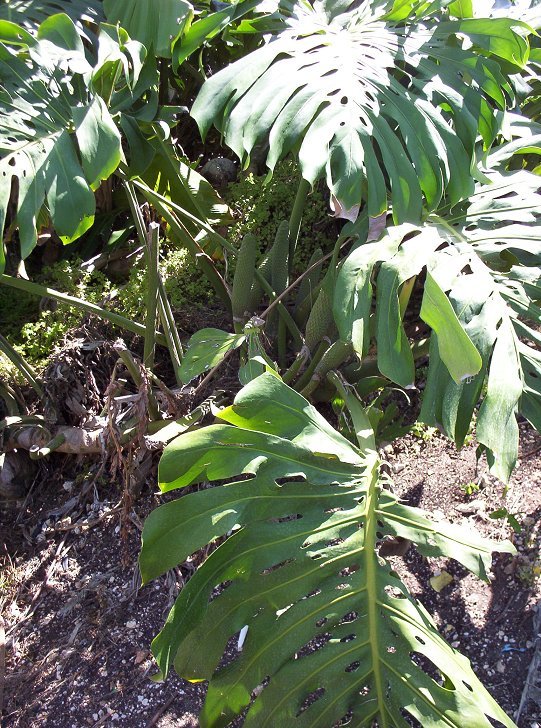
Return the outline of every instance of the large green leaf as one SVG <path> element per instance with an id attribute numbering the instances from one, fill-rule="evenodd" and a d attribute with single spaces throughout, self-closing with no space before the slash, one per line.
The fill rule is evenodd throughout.
<path id="1" fill-rule="evenodd" d="M 176 40 L 173 45 L 173 61 L 175 68 L 179 67 L 182 63 L 186 59 L 207 41 L 213 38 L 225 29 L 229 25 L 242 17 L 261 4 L 261 0 L 246 0 L 222 7 L 216 12 L 212 12 L 192 23 L 188 22 L 181 37 Z"/>
<path id="2" fill-rule="evenodd" d="M 35 32 L 41 23 L 51 16 L 60 13 L 67 14 L 75 24 L 82 36 L 91 39 L 96 38 L 89 29 L 89 25 L 98 26 L 105 18 L 103 13 L 102 0 L 8 0 L 0 4 L 0 20 L 6 20 L 21 25 Z"/>
<path id="3" fill-rule="evenodd" d="M 440 358 L 445 364 L 453 380 L 458 383 L 477 374 L 482 366 L 481 356 L 462 327 L 460 322 L 448 298 L 431 273 L 427 272 L 424 288 L 424 294 L 420 313 L 420 317 L 429 325 L 436 335 Z"/>
<path id="4" fill-rule="evenodd" d="M 500 115 L 496 113 L 514 93 L 499 63 L 517 71 L 527 61 L 528 47 L 524 37 L 529 28 L 517 21 L 467 19 L 447 22 L 441 12 L 420 19 L 427 6 L 399 2 L 400 9 L 384 2 L 311 4 L 299 1 L 281 4 L 282 15 L 270 42 L 210 78 L 204 85 L 191 111 L 205 135 L 213 122 L 242 161 L 246 164 L 254 147 L 269 142 L 267 162 L 270 169 L 291 150 L 298 152 L 303 177 L 312 183 L 323 175 L 342 208 L 348 211 L 367 199 L 369 215 L 376 216 L 386 209 L 388 187 L 395 221 L 418 221 L 423 208 L 436 209 L 444 194 L 453 204 L 473 191 L 470 170 L 479 134 L 488 148 L 498 132 Z M 457 36 L 471 38 L 469 44 L 457 42 Z"/>
<path id="5" fill-rule="evenodd" d="M 477 421 L 477 438 L 487 449 L 492 472 L 507 482 L 517 459 L 518 441 L 517 413 L 523 413 L 536 427 L 541 420 L 541 367 L 534 348 L 540 344 L 537 327 L 541 321 L 541 296 L 539 263 L 541 254 L 540 184 L 537 175 L 521 172 L 488 175 L 489 184 L 479 185 L 468 202 L 440 217 L 429 219 L 425 227 L 438 242 L 439 249 L 428 264 L 432 273 L 447 292 L 457 317 L 480 354 L 483 362 L 479 374 L 459 383 L 453 381 L 442 365 L 443 355 L 438 337 L 431 348 L 429 373 L 421 416 L 426 423 L 438 425 L 461 446 L 464 440 L 487 373 L 487 387 Z"/>
<path id="6" fill-rule="evenodd" d="M 378 241 L 360 244 L 341 262 L 334 290 L 333 312 L 341 340 L 350 341 L 361 360 L 371 343 L 372 287 L 376 288 L 375 335 L 378 368 L 389 380 L 406 388 L 414 386 L 415 362 L 403 319 L 407 288 L 415 275 L 424 288 L 420 317 L 431 329 L 428 379 L 424 393 L 421 420 L 439 427 L 461 447 L 470 428 L 473 414 L 483 393 L 477 421 L 477 439 L 486 448 L 491 471 L 507 482 L 516 462 L 518 450 L 517 413 L 524 415 L 537 428 L 541 423 L 541 369 L 539 356 L 541 313 L 541 201 L 539 176 L 525 171 L 499 173 L 490 170 L 491 165 L 504 165 L 513 151 L 521 152 L 524 147 L 512 141 L 508 153 L 498 149 L 486 161 L 486 175 L 468 200 L 429 216 L 422 226 L 407 224 L 388 227 Z"/>
<path id="7" fill-rule="evenodd" d="M 171 58 L 171 46 L 181 34 L 184 26 L 191 18 L 193 14 L 193 6 L 185 0 L 130 0 L 103 0 L 103 8 L 109 22 L 117 24 L 126 29 L 130 36 L 140 42 L 148 49 L 152 49 L 158 57 Z"/>
<path id="8" fill-rule="evenodd" d="M 3 233 L 13 178 L 18 181 L 17 210 L 14 222 L 18 225 L 22 257 L 26 257 L 35 246 L 37 237 L 36 222 L 41 209 L 45 204 L 57 234 L 66 242 L 74 240 L 89 228 L 93 221 L 95 208 L 94 190 L 117 169 L 122 154 L 120 134 L 113 116 L 128 99 L 128 106 L 136 101 L 143 103 L 149 80 L 142 71 L 146 53 L 144 47 L 114 29 L 103 28 L 94 55 L 85 51 L 79 31 L 67 15 L 59 14 L 47 18 L 38 28 L 36 40 L 21 31 L 21 39 L 10 39 L 8 31 L 18 26 L 5 27 L 2 36 L 5 44 L 0 44 L 0 233 Z M 122 90 L 116 94 L 117 84 Z"/>
<path id="9" fill-rule="evenodd" d="M 347 716 L 355 726 L 408 726 L 407 717 L 414 717 L 425 727 L 489 728 L 491 718 L 513 726 L 473 674 L 469 662 L 440 637 L 431 618 L 378 553 L 379 543 L 390 535 L 412 539 L 426 556 L 451 555 L 484 579 L 494 550 L 512 551 L 509 542 L 491 543 L 453 525 L 431 522 L 420 510 L 401 504 L 378 478 L 378 464 L 374 452 L 361 452 L 330 427 L 305 399 L 268 373 L 251 382 L 219 417 L 229 423 L 182 435 L 166 448 L 159 471 L 162 490 L 250 473 L 253 477 L 195 492 L 160 507 L 146 521 L 140 563 L 144 581 L 151 580 L 202 547 L 229 533 L 227 540 L 214 550 L 181 592 L 160 635 L 153 641 L 153 651 L 164 675 L 171 665 L 188 680 L 210 680 L 201 726 L 226 726 L 247 709 L 244 725 L 329 727 Z M 231 638 L 242 632 L 246 638 L 237 655 L 223 668 L 221 658 Z"/>

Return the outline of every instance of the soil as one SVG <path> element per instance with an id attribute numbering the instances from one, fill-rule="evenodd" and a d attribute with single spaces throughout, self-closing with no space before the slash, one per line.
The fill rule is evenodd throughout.
<path id="1" fill-rule="evenodd" d="M 138 497 L 128 496 L 113 478 L 108 479 L 96 469 L 72 481 L 63 472 L 66 461 L 56 455 L 24 501 L 5 502 L 1 505 L 3 549 L 2 587 L 3 627 L 6 636 L 5 671 L 0 671 L 0 694 L 5 726 L 69 728 L 108 726 L 176 728 L 196 726 L 205 691 L 205 684 L 190 684 L 173 675 L 164 684 L 150 680 L 156 669 L 149 651 L 151 639 L 159 630 L 179 589 L 195 568 L 194 561 L 141 589 L 136 565 L 141 528 L 146 515 L 164 499 L 155 492 L 153 472 Z M 486 584 L 471 576 L 453 560 L 424 559 L 412 548 L 404 558 L 392 557 L 411 591 L 434 616 L 444 636 L 470 658 L 475 671 L 509 715 L 513 716 L 518 708 L 535 646 L 532 622 L 541 593 L 540 574 L 541 439 L 524 423 L 521 427 L 521 459 L 506 496 L 502 485 L 486 474 L 486 464 L 476 467 L 475 445 L 471 444 L 458 453 L 440 434 L 429 432 L 407 436 L 386 447 L 383 453 L 394 475 L 397 491 L 407 501 L 454 521 L 465 522 L 497 541 L 510 536 L 519 550 L 517 556 L 501 555 L 494 559 L 492 582 Z M 522 711 L 518 726 L 536 726 L 541 717 L 541 709 L 530 702 Z M 488 514 L 505 505 L 522 527 L 516 535 L 504 519 L 492 519 Z M 430 584 L 431 577 L 445 572 L 452 576 L 452 582 L 438 593 Z"/>

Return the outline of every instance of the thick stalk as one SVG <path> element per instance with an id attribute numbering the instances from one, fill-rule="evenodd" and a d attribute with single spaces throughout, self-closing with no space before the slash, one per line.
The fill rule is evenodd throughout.
<path id="1" fill-rule="evenodd" d="M 329 371 L 338 367 L 351 356 L 353 349 L 351 343 L 345 342 L 338 340 L 329 347 L 314 370 L 312 377 L 305 387 L 302 389 L 301 394 L 308 398 L 324 379 Z"/>
<path id="2" fill-rule="evenodd" d="M 321 341 L 316 350 L 307 369 L 295 384 L 294 387 L 297 391 L 301 391 L 306 386 L 310 380 L 316 367 L 319 363 L 321 359 L 330 346 L 330 341 L 326 339 Z"/>
<path id="3" fill-rule="evenodd" d="M 289 384 L 295 379 L 305 364 L 308 358 L 309 354 L 307 348 L 303 347 L 297 355 L 295 359 L 287 371 L 283 374 L 282 378 L 284 383 Z"/>
<path id="4" fill-rule="evenodd" d="M 175 378 L 178 385 L 181 386 L 182 382 L 179 375 L 179 370 L 183 357 L 184 352 L 173 315 L 172 309 L 164 287 L 163 280 L 159 276 L 159 313 L 162 326 L 167 343 L 175 374 Z"/>
<path id="5" fill-rule="evenodd" d="M 182 360 L 183 354 L 182 348 L 170 306 L 163 283 L 160 277 L 158 267 L 158 301 L 161 323 L 164 330 L 166 343 L 174 369 L 177 383 L 180 384 L 178 373 L 178 369 Z M 129 180 L 124 180 L 124 185 L 140 244 L 148 251 L 147 236 L 144 225 L 144 221 L 137 200 L 133 184 Z"/>
<path id="6" fill-rule="evenodd" d="M 123 329 L 144 337 L 145 331 L 145 326 L 113 312 L 107 310 L 97 305 L 81 299 L 60 292 L 54 289 L 34 283 L 25 279 L 17 278 L 4 274 L 0 274 L 0 284 L 4 284 L 16 289 L 42 297 L 48 297 L 76 308 L 95 315 L 100 318 L 118 326 Z M 156 332 L 156 342 L 163 346 L 167 346 L 165 338 L 162 334 Z"/>
<path id="7" fill-rule="evenodd" d="M 299 235 L 303 212 L 308 194 L 310 190 L 310 183 L 301 177 L 297 191 L 289 222 L 289 271 L 291 275 L 293 263 L 293 259 Z"/>
<path id="8" fill-rule="evenodd" d="M 147 290 L 146 313 L 146 329 L 144 343 L 143 365 L 150 371 L 153 369 L 155 356 L 155 335 L 157 319 L 158 296 L 159 264 L 159 225 L 152 221 L 149 225 L 149 229 L 147 237 L 147 273 L 146 280 Z"/>

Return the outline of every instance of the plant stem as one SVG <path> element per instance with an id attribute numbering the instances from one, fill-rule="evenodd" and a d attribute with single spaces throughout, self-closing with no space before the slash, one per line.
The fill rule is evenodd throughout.
<path id="1" fill-rule="evenodd" d="M 291 315 L 285 306 L 282 304 L 280 299 L 285 295 L 286 291 L 285 291 L 279 296 L 277 296 L 271 285 L 256 267 L 255 275 L 262 288 L 273 301 L 278 308 L 278 313 L 283 320 L 291 335 L 297 348 L 300 349 L 303 344 L 303 337 Z M 267 315 L 272 306 L 270 306 L 264 313 Z"/>
<path id="2" fill-rule="evenodd" d="M 376 695 L 378 696 L 378 721 L 381 721 L 381 728 L 388 728 L 387 713 L 384 702 L 385 688 L 380 666 L 381 652 L 379 631 L 380 627 L 381 617 L 378 613 L 379 600 L 377 574 L 378 566 L 377 537 L 377 510 L 379 490 L 378 483 L 378 463 L 376 455 L 372 454 L 368 459 L 367 468 L 370 478 L 365 507 L 365 535 L 364 539 L 365 571 L 368 610 L 367 619 L 367 630 L 370 646 Z"/>
<path id="3" fill-rule="evenodd" d="M 159 275 L 159 316 L 167 343 L 175 374 L 175 380 L 180 387 L 182 383 L 179 375 L 179 371 L 184 353 L 183 349 L 173 315 L 170 303 L 166 293 L 163 281 Z"/>
<path id="4" fill-rule="evenodd" d="M 301 392 L 303 396 L 308 397 L 312 394 L 322 381 L 330 370 L 338 368 L 353 353 L 353 348 L 351 343 L 338 340 L 331 345 L 326 351 L 315 368 L 309 381 Z"/>
<path id="5" fill-rule="evenodd" d="M 33 460 L 37 460 L 49 455 L 65 443 L 66 438 L 63 433 L 59 433 L 44 446 L 40 447 L 37 445 L 33 446 L 29 451 L 29 457 Z"/>
<path id="6" fill-rule="evenodd" d="M 145 333 L 145 326 L 89 302 L 32 282 L 24 279 L 11 277 L 5 274 L 0 274 L 0 284 L 4 284 L 16 289 L 42 297 L 48 297 L 95 315 L 100 318 L 118 326 L 123 329 L 144 337 Z M 161 345 L 168 346 L 164 336 L 157 332 L 156 335 L 156 342 Z"/>
<path id="7" fill-rule="evenodd" d="M 210 257 L 193 238 L 188 230 L 173 211 L 169 209 L 166 204 L 155 200 L 152 203 L 158 212 L 167 222 L 172 230 L 179 239 L 182 245 L 186 247 L 194 259 L 197 266 L 207 278 L 218 296 L 229 311 L 231 308 L 231 300 L 229 292 L 223 279 Z"/>
<path id="8" fill-rule="evenodd" d="M 311 186 L 309 182 L 302 177 L 298 186 L 293 208 L 291 214 L 289 222 L 289 271 L 291 274 L 293 263 L 293 259 L 298 239 L 304 209 L 309 191 Z"/>
<path id="9" fill-rule="evenodd" d="M 297 391 L 301 391 L 309 382 L 316 367 L 319 363 L 321 359 L 330 346 L 329 340 L 323 340 L 319 344 L 309 365 L 294 387 Z"/>
<path id="10" fill-rule="evenodd" d="M 306 362 L 309 355 L 307 347 L 303 347 L 297 355 L 295 359 L 287 371 L 283 374 L 282 378 L 285 384 L 289 384 L 295 379 Z"/>
<path id="11" fill-rule="evenodd" d="M 149 226 L 149 231 L 147 237 L 147 295 L 146 328 L 144 344 L 143 364 L 151 372 L 154 366 L 155 350 L 155 337 L 157 313 L 158 301 L 158 278 L 159 274 L 158 270 L 159 260 L 159 223 L 151 222 Z"/>
<path id="12" fill-rule="evenodd" d="M 365 357 L 361 364 L 356 363 L 344 367 L 343 374 L 348 382 L 355 383 L 366 377 L 375 376 L 382 376 L 379 371 L 377 364 L 377 355 Z M 414 360 L 418 360 L 429 353 L 430 337 L 427 337 L 413 343 L 411 349 Z"/>
<path id="13" fill-rule="evenodd" d="M 158 266 L 157 280 L 158 278 L 158 301 L 161 323 L 164 330 L 164 334 L 175 374 L 177 384 L 181 384 L 178 373 L 179 368 L 182 360 L 183 354 L 182 346 L 180 341 L 171 309 L 159 271 Z M 148 251 L 148 246 L 147 237 L 144 226 L 144 221 L 138 204 L 136 195 L 132 183 L 128 180 L 124 180 L 125 189 L 140 243 Z M 148 254 L 146 259 L 149 260 Z"/>
<path id="14" fill-rule="evenodd" d="M 0 398 L 3 399 L 9 415 L 16 416 L 20 414 L 20 408 L 15 393 L 11 387 L 5 382 L 0 381 Z"/>
<path id="15" fill-rule="evenodd" d="M 225 238 L 215 231 L 208 223 L 194 215 L 162 195 L 156 192 L 140 181 L 135 179 L 130 182 L 140 190 L 147 200 L 158 207 L 156 201 L 176 212 L 182 216 L 195 223 L 207 232 L 211 238 L 227 250 L 231 254 L 236 257 L 238 252 L 236 247 Z M 127 179 L 122 170 L 118 171 L 122 179 Z"/>
<path id="16" fill-rule="evenodd" d="M 278 326 L 278 333 L 277 337 L 278 349 L 278 360 L 280 368 L 284 369 L 286 365 L 287 347 L 287 331 L 283 317 L 279 319 Z"/>

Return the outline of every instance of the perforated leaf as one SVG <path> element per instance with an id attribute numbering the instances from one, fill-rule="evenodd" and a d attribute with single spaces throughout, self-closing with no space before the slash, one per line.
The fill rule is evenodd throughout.
<path id="1" fill-rule="evenodd" d="M 346 211 L 367 200 L 369 215 L 376 216 L 386 209 L 388 189 L 395 221 L 418 221 L 424 207 L 435 210 L 444 195 L 454 204 L 473 190 L 470 174 L 475 142 L 480 134 L 489 148 L 500 126 L 495 109 L 502 109 L 514 92 L 499 63 L 518 69 L 528 60 L 527 27 L 515 21 L 473 19 L 446 21 L 441 12 L 422 18 L 426 5 L 400 2 L 400 9 L 384 2 L 311 4 L 299 1 L 281 4 L 282 15 L 270 42 L 210 78 L 204 85 L 191 111 L 205 135 L 213 122 L 236 153 L 246 164 L 255 146 L 269 144 L 267 163 L 270 169 L 291 150 L 298 154 L 304 178 L 311 182 L 325 176 L 331 192 Z M 469 50 L 456 37 L 472 37 Z"/>
<path id="2" fill-rule="evenodd" d="M 208 543 L 228 534 L 228 538 L 209 556 L 181 592 L 160 635 L 153 641 L 153 651 L 164 675 L 172 665 L 187 680 L 209 680 L 208 694 L 200 719 L 201 726 L 226 726 L 246 709 L 245 726 L 293 725 L 328 728 L 347 715 L 355 726 L 408 726 L 407 716 L 414 716 L 424 726 L 490 727 L 489 715 L 508 727 L 513 725 L 477 680 L 467 660 L 442 640 L 430 617 L 377 552 L 381 539 L 396 534 L 413 540 L 424 555 L 450 554 L 484 579 L 494 550 L 512 551 L 511 544 L 489 542 L 450 525 L 431 522 L 420 510 L 401 504 L 379 479 L 375 453 L 361 453 L 330 426 L 305 399 L 270 374 L 264 374 L 240 391 L 233 406 L 220 413 L 223 423 L 181 436 L 167 447 L 160 466 L 160 488 L 169 490 L 205 480 L 234 479 L 225 485 L 196 492 L 159 507 L 145 523 L 140 564 L 145 582 L 157 576 Z M 242 631 L 246 636 L 241 651 L 224 667 L 220 661 L 230 639 Z M 252 477 L 234 481 L 242 474 Z"/>
<path id="3" fill-rule="evenodd" d="M 95 37 L 88 25 L 98 26 L 105 18 L 103 13 L 102 0 L 10 0 L 0 4 L 0 20 L 7 20 L 23 26 L 35 33 L 40 24 L 51 16 L 60 13 L 64 13 L 74 22 L 82 36 L 94 41 Z"/>
<path id="4" fill-rule="evenodd" d="M 144 48 L 124 35 L 116 40 L 104 31 L 92 54 L 85 51 L 79 31 L 67 15 L 59 14 L 48 18 L 39 26 L 35 40 L 21 28 L 17 38 L 16 26 L 5 27 L 0 53 L 0 234 L 3 234 L 13 177 L 18 181 L 15 222 L 18 226 L 22 257 L 26 257 L 35 246 L 37 237 L 36 220 L 45 205 L 56 232 L 65 243 L 76 239 L 90 227 L 94 219 L 95 201 L 93 191 L 117 169 L 121 156 L 121 137 L 107 103 L 127 108 L 143 96 L 148 87 L 143 84 L 137 89 L 145 56 Z M 115 82 L 122 87 L 122 105 L 115 91 Z M 113 78 L 110 84 L 103 82 L 104 75 Z M 105 88 L 107 102 L 100 94 Z M 129 100 L 125 99 L 127 85 Z"/>
<path id="5" fill-rule="evenodd" d="M 439 236 L 440 249 L 428 266 L 447 292 L 458 319 L 481 355 L 482 365 L 480 373 L 460 383 L 455 383 L 442 365 L 442 352 L 436 335 L 430 353 L 430 367 L 421 416 L 426 423 L 440 425 L 460 446 L 463 442 L 487 375 L 487 389 L 477 418 L 477 438 L 487 449 L 492 472 L 504 480 L 508 480 L 516 462 L 518 451 L 517 413 L 522 413 L 537 427 L 541 420 L 541 368 L 535 346 L 540 344 L 537 326 L 541 321 L 539 260 L 541 253 L 541 232 L 539 178 L 531 173 L 521 172 L 488 175 L 489 184 L 477 186 L 475 194 L 463 206 L 427 222 L 432 236 Z"/>

